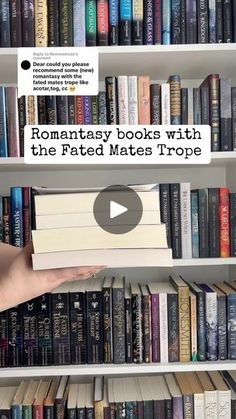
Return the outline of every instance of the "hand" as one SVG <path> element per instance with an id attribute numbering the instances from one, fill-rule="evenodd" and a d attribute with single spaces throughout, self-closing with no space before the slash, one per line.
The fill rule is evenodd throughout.
<path id="1" fill-rule="evenodd" d="M 58 269 L 35 271 L 32 270 L 32 264 L 31 260 L 32 250 L 32 244 L 30 244 L 17 254 L 8 268 L 0 275 L 0 311 L 2 311 L 34 298 L 45 293 L 50 292 L 64 282 L 78 279 L 81 280 L 88 278 L 96 274 L 103 269 L 105 269 L 105 266 L 81 267 L 77 267 Z"/>

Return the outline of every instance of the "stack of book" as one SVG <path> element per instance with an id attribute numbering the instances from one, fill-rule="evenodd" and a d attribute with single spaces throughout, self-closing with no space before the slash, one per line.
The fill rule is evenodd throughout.
<path id="1" fill-rule="evenodd" d="M 149 185 L 141 185 L 132 187 L 141 201 L 143 210 L 139 224 L 135 225 L 133 220 L 137 211 L 136 202 L 131 202 L 131 192 L 122 190 L 122 187 L 104 192 L 104 199 L 112 201 L 127 196 L 128 210 L 132 215 L 125 228 L 128 231 L 121 234 L 121 225 L 113 225 L 112 232 L 105 231 L 105 228 L 115 222 L 110 217 L 110 206 L 106 209 L 104 213 L 100 214 L 104 225 L 98 226 L 94 213 L 94 204 L 99 194 L 99 190 L 74 190 L 61 190 L 41 188 L 33 188 L 35 220 L 36 229 L 32 231 L 32 235 L 34 251 L 33 258 L 33 269 L 40 269 L 56 268 L 83 265 L 81 266 L 101 265 L 111 267 L 158 266 L 161 262 L 165 266 L 171 266 L 171 251 L 167 248 L 166 231 L 165 224 L 161 224 L 160 217 L 159 189 Z M 122 223 L 127 223 L 124 219 Z"/>

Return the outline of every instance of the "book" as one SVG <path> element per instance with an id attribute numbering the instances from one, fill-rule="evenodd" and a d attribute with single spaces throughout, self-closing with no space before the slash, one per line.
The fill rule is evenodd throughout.
<path id="1" fill-rule="evenodd" d="M 7 388 L 6 386 L 4 397 L 1 399 L 0 404 L 0 415 L 2 418 L 4 417 L 8 419 L 12 418 L 11 417 L 11 404 L 14 398 L 15 394 L 17 390 L 17 386 L 8 386 Z"/>
<path id="2" fill-rule="evenodd" d="M 183 418 L 183 410 L 182 393 L 179 387 L 175 378 L 174 374 L 165 374 L 164 377 L 170 394 L 172 398 L 173 410 L 174 413 L 176 417 L 176 419 L 180 419 Z"/>
<path id="3" fill-rule="evenodd" d="M 199 257 L 201 258 L 205 258 L 209 257 L 209 241 L 208 222 L 209 218 L 208 209 L 208 190 L 206 189 L 200 189 L 198 190 L 199 210 Z"/>
<path id="4" fill-rule="evenodd" d="M 191 292 L 195 294 L 197 301 L 196 299 L 197 309 L 197 357 L 199 361 L 205 361 L 206 359 L 206 327 L 205 300 L 205 296 L 204 292 L 198 285 L 193 282 L 188 282 Z"/>
<path id="5" fill-rule="evenodd" d="M 159 84 L 151 84 L 150 89 L 150 96 L 151 116 L 151 124 L 154 125 L 160 125 L 161 123 L 161 85 Z"/>
<path id="6" fill-rule="evenodd" d="M 97 5 L 97 40 L 98 46 L 107 46 L 109 41 L 108 28 L 108 23 L 109 25 L 108 18 L 109 20 L 108 13 L 108 0 L 98 0 Z"/>
<path id="7" fill-rule="evenodd" d="M 220 417 L 223 413 L 225 417 L 226 418 L 231 419 L 231 392 L 229 388 L 226 384 L 224 380 L 218 371 L 210 371 L 209 374 L 211 380 L 217 391 L 218 406 L 217 411 L 217 416 Z"/>
<path id="8" fill-rule="evenodd" d="M 55 398 L 55 402 L 54 407 L 55 415 L 58 419 L 64 417 L 66 410 L 66 405 L 69 389 L 69 377 L 67 376 L 61 376 L 60 380 Z"/>
<path id="9" fill-rule="evenodd" d="M 217 360 L 218 356 L 218 350 L 217 327 L 217 295 L 216 291 L 207 284 L 199 284 L 199 287 L 205 292 L 206 306 L 206 352 L 207 360 L 212 361 Z"/>
<path id="10" fill-rule="evenodd" d="M 234 87 L 231 88 L 232 102 L 231 101 L 232 109 L 232 134 L 233 150 L 236 150 L 236 88 Z"/>
<path id="11" fill-rule="evenodd" d="M 143 356 L 144 362 L 149 363 L 151 362 L 152 358 L 152 321 L 151 308 L 152 310 L 151 301 L 151 296 L 149 290 L 147 286 L 141 286 L 142 303 L 143 333 Z"/>
<path id="12" fill-rule="evenodd" d="M 171 42 L 171 4 L 170 0 L 163 2 L 162 7 L 162 44 L 167 45 L 169 45 Z"/>
<path id="13" fill-rule="evenodd" d="M 23 399 L 22 406 L 22 417 L 25 418 L 30 417 L 28 418 L 33 417 L 33 403 L 37 394 L 38 391 L 41 385 L 41 380 L 35 381 L 37 380 L 31 380 L 28 387 Z"/>
<path id="14" fill-rule="evenodd" d="M 208 34 L 209 34 L 208 5 L 208 1 L 204 0 L 202 1 L 197 2 L 197 20 L 198 26 L 197 24 L 198 30 L 198 43 L 208 43 L 209 41 Z"/>
<path id="15" fill-rule="evenodd" d="M 227 188 L 220 188 L 219 193 L 219 209 L 220 231 L 220 256 L 223 257 L 229 257 L 230 255 L 230 237 L 229 228 L 230 224 L 229 217 L 229 189 Z"/>
<path id="16" fill-rule="evenodd" d="M 223 13 L 222 0 L 216 0 L 216 42 L 221 43 L 223 42 Z"/>
<path id="17" fill-rule="evenodd" d="M 37 302 L 35 298 L 22 304 L 22 312 L 23 346 L 23 362 L 24 366 L 34 366 L 38 365 L 38 344 L 37 321 Z"/>
<path id="18" fill-rule="evenodd" d="M 118 122 L 118 117 L 117 96 L 117 81 L 116 77 L 106 77 L 105 79 L 106 93 L 107 113 L 107 121 L 108 125 L 117 124 Z"/>
<path id="19" fill-rule="evenodd" d="M 10 196 L 11 218 L 11 222 L 10 220 L 11 228 L 11 244 L 17 247 L 23 247 L 23 203 L 22 188 L 18 187 L 12 187 L 10 191 Z"/>
<path id="20" fill-rule="evenodd" d="M 46 417 L 48 419 L 52 419 L 54 416 L 54 406 L 58 389 L 60 378 L 58 377 L 54 377 L 51 381 L 51 383 L 47 394 L 44 400 L 44 405 L 43 409 L 44 417 Z"/>
<path id="21" fill-rule="evenodd" d="M 33 0 L 22 0 L 22 41 L 23 47 L 34 47 L 35 45 L 35 4 Z"/>
<path id="22" fill-rule="evenodd" d="M 152 0 L 146 0 L 148 1 L 144 2 L 144 23 L 143 21 L 144 27 L 144 44 L 147 45 L 151 45 L 153 44 L 154 36 L 154 27 L 153 29 L 154 24 L 153 20 L 154 16 L 154 4 Z"/>
<path id="23" fill-rule="evenodd" d="M 48 46 L 52 46 L 54 47 L 59 46 L 59 0 L 49 0 L 48 3 Z"/>
<path id="24" fill-rule="evenodd" d="M 219 189 L 217 188 L 209 188 L 208 191 L 208 208 L 209 230 L 209 256 L 212 257 L 220 257 L 220 240 L 219 209 Z"/>
<path id="25" fill-rule="evenodd" d="M 192 237 L 192 257 L 195 258 L 199 258 L 199 207 L 198 192 L 196 191 L 191 191 L 191 217 Z"/>
<path id="26" fill-rule="evenodd" d="M 16 419 L 22 416 L 22 405 L 24 397 L 25 394 L 29 385 L 29 382 L 22 380 L 19 385 L 16 391 L 11 404 L 12 416 L 12 418 Z"/>
<path id="27" fill-rule="evenodd" d="M 150 115 L 150 80 L 149 76 L 139 76 L 138 79 L 138 99 L 139 119 L 139 124 L 148 125 L 150 125 L 151 116 Z"/>
<path id="28" fill-rule="evenodd" d="M 88 363 L 93 364 L 99 364 L 103 363 L 103 329 L 102 306 L 102 282 L 99 280 L 93 281 L 87 283 L 86 292 L 86 312 L 87 340 L 87 349 L 88 347 L 87 355 L 87 359 Z"/>
<path id="29" fill-rule="evenodd" d="M 8 157 L 8 151 L 7 132 L 7 128 L 6 109 L 6 105 L 5 88 L 4 86 L 0 86 L 0 157 Z"/>
<path id="30" fill-rule="evenodd" d="M 211 285 L 212 289 L 216 291 L 217 295 L 217 314 L 218 336 L 218 359 L 223 360 L 227 359 L 228 355 L 227 332 L 227 297 L 225 293 L 218 287 L 214 284 L 215 285 Z"/>
<path id="31" fill-rule="evenodd" d="M 7 367 L 8 365 L 9 359 L 9 348 L 8 329 L 8 313 L 7 311 L 4 311 L 0 312 L 0 367 Z"/>
<path id="32" fill-rule="evenodd" d="M 188 375 L 186 373 L 182 372 L 178 372 L 174 374 L 181 391 L 183 395 L 183 409 L 184 417 L 187 418 L 187 417 L 192 418 L 194 417 L 194 398 L 193 391 L 191 387 L 190 382 L 188 379 Z"/>
<path id="33" fill-rule="evenodd" d="M 112 289 L 113 313 L 113 359 L 115 364 L 121 364 L 125 362 L 125 320 L 124 301 L 125 297 L 124 280 L 116 278 L 113 280 Z"/>
<path id="34" fill-rule="evenodd" d="M 194 372 L 190 372 L 187 374 L 187 378 L 193 392 L 194 406 L 194 417 L 204 417 L 205 413 L 205 401 L 204 392 L 202 387 L 198 379 L 198 378 Z"/>
<path id="35" fill-rule="evenodd" d="M 131 284 L 131 304 L 132 326 L 132 348 L 133 354 L 132 359 L 134 363 L 143 363 L 143 348 L 142 341 L 143 343 L 142 322 L 142 302 L 141 291 L 139 285 L 135 284 Z"/>
<path id="36" fill-rule="evenodd" d="M 131 290 L 129 286 L 126 286 L 125 289 L 124 307 L 125 315 L 125 349 L 126 363 L 132 363 L 133 361 L 133 348 L 132 343 L 133 345 L 132 332 L 132 307 L 131 294 Z"/>
<path id="37" fill-rule="evenodd" d="M 192 258 L 192 246 L 191 223 L 191 198 L 190 183 L 181 183 L 180 186 L 180 191 L 181 213 L 181 232 L 182 252 L 182 256 L 184 259 L 187 258 Z"/>
<path id="38" fill-rule="evenodd" d="M 128 125 L 129 123 L 129 115 L 128 94 L 128 77 L 126 76 L 118 76 L 117 80 L 118 96 L 119 124 L 122 125 Z"/>
<path id="39" fill-rule="evenodd" d="M 190 301 L 189 303 L 190 307 L 190 313 L 191 331 L 191 360 L 193 361 L 197 361 L 197 308 L 196 295 L 192 292 L 191 291 L 189 295 Z"/>
<path id="40" fill-rule="evenodd" d="M 86 346 L 86 340 L 87 342 L 86 333 L 86 303 L 85 290 L 86 288 L 84 283 L 75 281 L 72 285 L 70 289 L 69 301 L 70 307 L 70 331 L 71 353 L 71 364 L 85 364 L 87 359 Z"/>
<path id="41" fill-rule="evenodd" d="M 172 125 L 177 125 L 181 124 L 181 83 L 180 76 L 176 75 L 169 77 L 170 91 L 170 113 L 171 117 L 170 121 Z"/>
<path id="42" fill-rule="evenodd" d="M 85 47 L 86 45 L 86 40 L 85 19 L 86 21 L 85 14 L 85 0 L 75 0 L 73 3 L 73 34 L 74 36 L 73 41 L 73 45 L 79 47 Z"/>
<path id="43" fill-rule="evenodd" d="M 118 0 L 109 0 L 109 45 L 118 45 L 119 43 L 119 4 Z"/>
<path id="44" fill-rule="evenodd" d="M 47 5 L 47 0 L 36 0 L 35 3 L 35 46 L 38 47 L 47 47 L 48 45 L 48 25 L 47 12 L 48 14 Z"/>
<path id="45" fill-rule="evenodd" d="M 73 419 L 75 419 L 77 415 L 76 410 L 77 405 L 78 389 L 78 384 L 70 384 L 69 387 L 69 389 L 67 403 L 67 410 L 68 418 Z"/>
<path id="46" fill-rule="evenodd" d="M 102 291 L 102 295 L 103 303 L 102 301 L 103 315 L 102 313 L 103 319 L 103 355 L 104 363 L 111 363 L 113 359 L 113 342 L 112 338 L 113 334 L 112 325 L 112 278 L 105 278 L 103 284 Z"/>
<path id="47" fill-rule="evenodd" d="M 170 84 L 168 83 L 163 83 L 161 86 L 161 124 L 164 125 L 169 125 L 170 123 L 171 118 L 170 113 Z"/>
<path id="48" fill-rule="evenodd" d="M 211 74 L 203 82 L 200 87 L 208 87 L 209 89 L 210 116 L 211 134 L 211 151 L 220 151 L 220 121 L 219 90 L 220 89 L 219 82 L 219 74 Z M 214 27 L 215 29 L 215 22 Z"/>
<path id="49" fill-rule="evenodd" d="M 160 204 L 161 218 L 161 222 L 165 224 L 166 226 L 167 242 L 168 248 L 172 248 L 172 244 L 171 223 L 171 216 L 170 195 L 170 185 L 168 184 L 160 184 Z"/>
<path id="50" fill-rule="evenodd" d="M 223 39 L 226 44 L 227 43 L 233 42 L 233 37 L 232 18 L 232 1 L 223 0 L 222 4 L 223 10 L 223 36 L 224 34 Z"/>
<path id="51" fill-rule="evenodd" d="M 209 3 L 209 42 L 211 43 L 215 43 L 216 41 L 216 0 L 210 0 Z"/>
<path id="52" fill-rule="evenodd" d="M 132 125 L 137 125 L 138 123 L 138 80 L 137 76 L 128 76 L 128 104 L 129 124 Z"/>
<path id="53" fill-rule="evenodd" d="M 132 23 L 132 4 L 131 0 L 120 0 L 120 12 L 119 17 L 120 21 L 119 28 L 119 39 L 120 45 L 131 45 L 132 37 L 132 31 L 131 27 Z"/>
<path id="54" fill-rule="evenodd" d="M 33 417 L 43 418 L 44 412 L 44 405 L 43 405 L 45 398 L 47 395 L 49 388 L 50 388 L 51 380 L 45 380 L 41 381 L 37 390 L 37 393 L 35 394 L 35 398 L 33 402 Z"/>
<path id="55" fill-rule="evenodd" d="M 37 299 L 37 325 L 38 347 L 38 364 L 42 366 L 47 366 L 52 365 L 53 361 L 52 340 L 52 329 L 51 306 L 51 294 L 47 293 L 48 294 L 44 294 Z"/>
<path id="56" fill-rule="evenodd" d="M 186 43 L 189 44 L 193 44 L 197 43 L 197 9 L 196 4 L 198 4 L 194 1 L 188 0 L 186 0 Z"/>
<path id="57" fill-rule="evenodd" d="M 143 45 L 143 29 L 144 11 L 143 4 L 142 0 L 133 0 L 132 7 L 132 44 L 135 45 Z"/>
<path id="58" fill-rule="evenodd" d="M 171 31 L 172 43 L 175 44 L 181 44 L 181 2 L 180 0 L 176 0 L 172 2 L 171 7 Z"/>
<path id="59" fill-rule="evenodd" d="M 220 137 L 221 151 L 228 151 L 232 150 L 232 125 L 231 102 L 231 81 L 223 78 L 221 78 L 220 81 Z"/>
<path id="60" fill-rule="evenodd" d="M 86 29 L 86 46 L 96 46 L 97 44 L 97 4 L 96 0 L 89 0 L 85 2 L 85 17 L 86 21 L 85 25 Z"/>
<path id="61" fill-rule="evenodd" d="M 6 100 L 7 104 L 7 130 L 8 152 L 8 157 L 20 157 L 20 149 L 19 132 L 18 109 L 17 89 L 14 87 L 8 86 L 10 87 L 5 87 Z"/>
<path id="62" fill-rule="evenodd" d="M 10 4 L 9 0 L 4 0 L 1 2 L 0 15 L 0 32 L 1 46 L 4 47 L 9 47 L 11 46 L 10 29 Z"/>
<path id="63" fill-rule="evenodd" d="M 234 193 L 230 193 L 230 238 L 231 248 L 230 255 L 232 256 L 236 256 L 236 194 Z"/>
<path id="64" fill-rule="evenodd" d="M 181 218 L 180 195 L 180 184 L 178 183 L 172 183 L 174 184 L 170 184 L 170 193 L 171 215 L 171 232 L 172 236 L 171 240 L 172 246 L 172 250 L 173 258 L 182 258 L 182 251 L 181 228 L 181 224 L 182 226 Z"/>

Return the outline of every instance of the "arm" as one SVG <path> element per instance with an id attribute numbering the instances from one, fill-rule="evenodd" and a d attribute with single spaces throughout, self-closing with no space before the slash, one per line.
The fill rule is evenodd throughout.
<path id="1" fill-rule="evenodd" d="M 12 246 L 6 244 L 0 243 L 0 275 L 7 269 L 14 259 L 19 253 L 20 252 L 20 248 L 19 248 Z"/>

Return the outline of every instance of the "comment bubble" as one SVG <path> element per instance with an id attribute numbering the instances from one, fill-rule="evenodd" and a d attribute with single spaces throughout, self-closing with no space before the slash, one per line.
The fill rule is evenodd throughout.
<path id="1" fill-rule="evenodd" d="M 80 48 L 76 47 L 66 48 L 18 48 L 18 97 L 25 95 L 33 95 L 37 96 L 42 95 L 97 95 L 99 87 L 98 74 L 98 48 Z"/>

